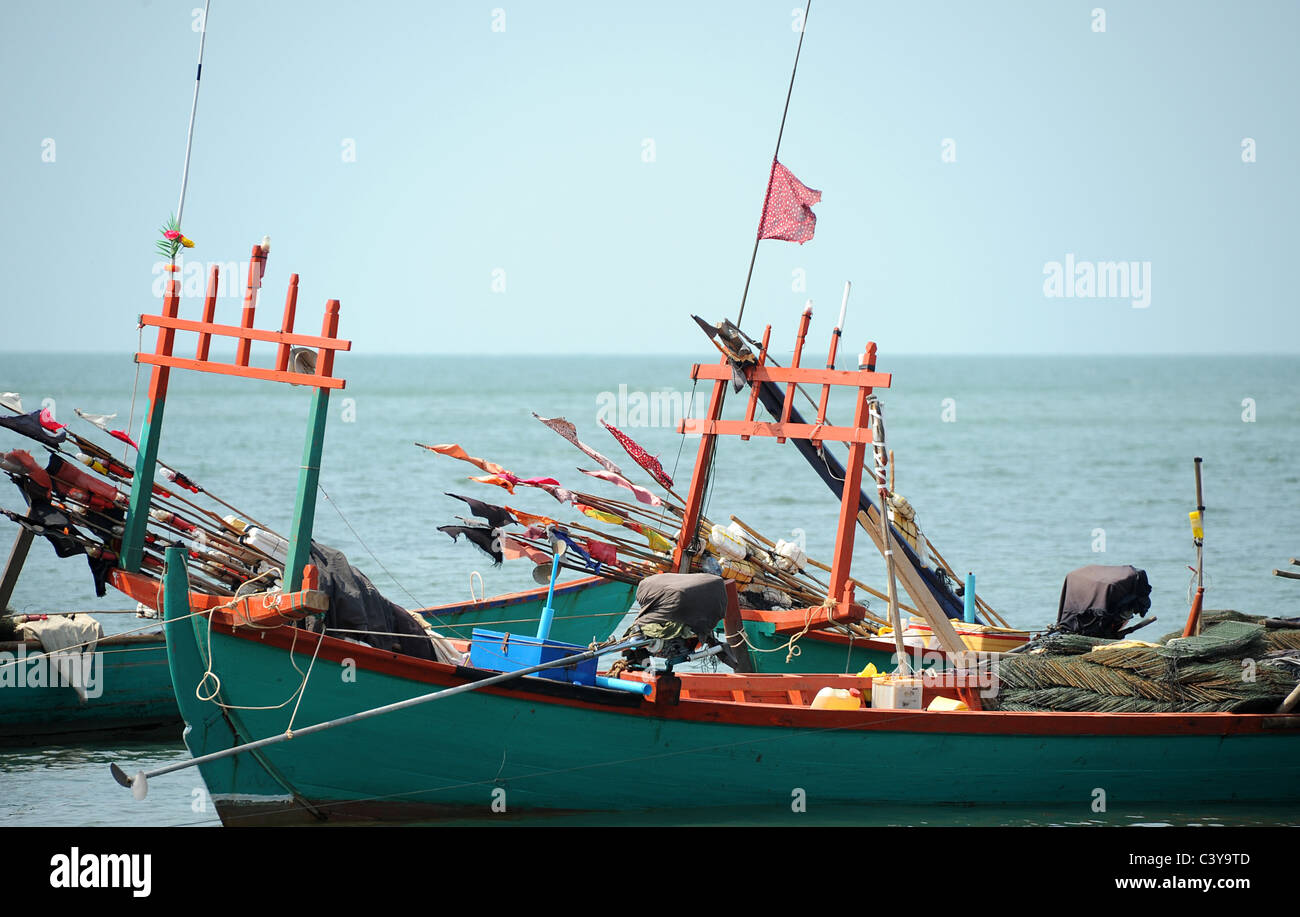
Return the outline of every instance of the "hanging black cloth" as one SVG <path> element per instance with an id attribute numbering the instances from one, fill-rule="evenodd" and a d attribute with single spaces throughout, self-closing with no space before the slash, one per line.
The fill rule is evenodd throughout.
<path id="1" fill-rule="evenodd" d="M 40 424 L 40 411 L 33 411 L 26 414 L 11 416 L 0 416 L 0 426 L 10 429 L 50 447 L 58 447 L 66 437 L 66 432 L 61 430 L 56 434 L 52 434 Z"/>
<path id="2" fill-rule="evenodd" d="M 65 558 L 85 553 L 85 549 L 73 535 L 76 531 L 67 516 L 43 501 L 32 501 L 27 515 L 23 516 L 8 510 L 3 510 L 4 515 L 35 534 L 47 538 L 54 547 L 58 557 Z"/>
<path id="3" fill-rule="evenodd" d="M 514 518 L 505 507 L 491 504 L 466 496 L 445 492 L 446 495 L 465 502 L 469 507 L 474 516 L 485 519 L 491 528 L 500 528 L 515 522 Z"/>
<path id="4" fill-rule="evenodd" d="M 503 562 L 504 558 L 500 549 L 499 537 L 495 534 L 496 530 L 485 527 L 448 525 L 438 526 L 438 531 L 447 533 L 455 542 L 461 534 L 494 560 L 493 566 L 500 566 Z"/>

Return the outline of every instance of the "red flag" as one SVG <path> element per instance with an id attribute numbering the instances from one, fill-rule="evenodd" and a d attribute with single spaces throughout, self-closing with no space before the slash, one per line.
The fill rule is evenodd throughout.
<path id="1" fill-rule="evenodd" d="M 770 177 L 759 235 L 759 239 L 774 239 L 804 243 L 814 236 L 816 217 L 810 206 L 821 200 L 821 192 L 807 187 L 779 162 L 774 160 Z"/>
<path id="2" fill-rule="evenodd" d="M 673 480 L 663 469 L 657 457 L 651 456 L 638 444 L 625 434 L 612 425 L 602 420 L 601 422 L 623 447 L 628 454 L 661 485 L 670 490 L 673 486 Z"/>

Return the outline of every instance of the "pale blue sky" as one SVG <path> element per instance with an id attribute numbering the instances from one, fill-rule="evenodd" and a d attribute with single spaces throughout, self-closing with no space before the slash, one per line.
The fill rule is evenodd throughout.
<path id="1" fill-rule="evenodd" d="M 213 0 L 184 228 L 200 262 L 242 260 L 265 232 L 274 240 L 260 325 L 276 325 L 288 272 L 302 274 L 302 330 L 315 331 L 325 298 L 342 300 L 341 332 L 363 352 L 696 352 L 703 343 L 688 314 L 735 315 L 754 236 L 797 35 L 791 28 L 793 0 L 702 3 L 519 2 L 355 3 Z M 1300 351 L 1295 304 L 1300 3 L 1105 2 L 1106 32 L 1093 31 L 1093 2 L 884 3 L 817 0 L 812 9 L 780 159 L 806 184 L 824 191 L 811 243 L 762 242 L 744 325 L 753 333 L 770 320 L 784 342 L 807 295 L 829 326 L 845 279 L 855 281 L 847 348 L 873 337 L 892 353 Z M 176 206 L 198 37 L 189 24 L 198 2 L 5 2 L 0 9 L 0 269 L 5 280 L 0 349 L 133 350 L 136 313 L 158 309 L 152 290 L 156 228 Z M 1150 307 L 1136 310 L 1127 298 L 1046 298 L 1045 262 L 1150 261 Z M 793 269 L 806 269 L 808 293 L 791 290 Z M 235 321 L 238 298 L 223 299 L 218 317 Z M 1258 161 L 1242 162 L 1242 138 L 1254 138 Z M 506 293 L 491 291 L 495 268 L 505 270 Z M 956 162 L 941 161 L 944 139 L 955 140 Z M 505 9 L 505 32 L 492 31 L 494 7 Z M 654 139 L 655 162 L 642 161 L 645 139 Z"/>

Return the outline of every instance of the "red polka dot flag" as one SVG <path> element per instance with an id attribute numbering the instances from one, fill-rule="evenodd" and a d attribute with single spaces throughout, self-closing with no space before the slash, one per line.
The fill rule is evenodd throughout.
<path id="1" fill-rule="evenodd" d="M 810 206 L 821 201 L 821 192 L 807 188 L 784 166 L 774 159 L 759 234 L 759 239 L 774 239 L 804 243 L 813 237 L 817 218 Z"/>

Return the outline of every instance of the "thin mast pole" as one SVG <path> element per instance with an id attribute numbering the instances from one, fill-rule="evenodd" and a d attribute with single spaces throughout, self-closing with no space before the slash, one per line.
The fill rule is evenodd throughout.
<path id="1" fill-rule="evenodd" d="M 183 167 L 182 180 L 176 215 L 176 225 L 181 226 L 188 179 L 188 175 L 200 85 L 202 64 L 206 34 L 207 19 L 211 0 L 206 0 L 204 8 L 195 84 L 191 111 L 187 134 L 187 143 Z"/>
<path id="2" fill-rule="evenodd" d="M 808 16 L 812 0 L 807 0 L 793 67 L 775 149 L 769 173 L 769 183 L 765 192 L 764 205 L 752 253 L 736 324 L 738 328 L 741 323 L 754 267 L 763 224 L 766 218 L 768 197 L 776 164 L 778 160 L 780 147 L 787 116 Z"/>

